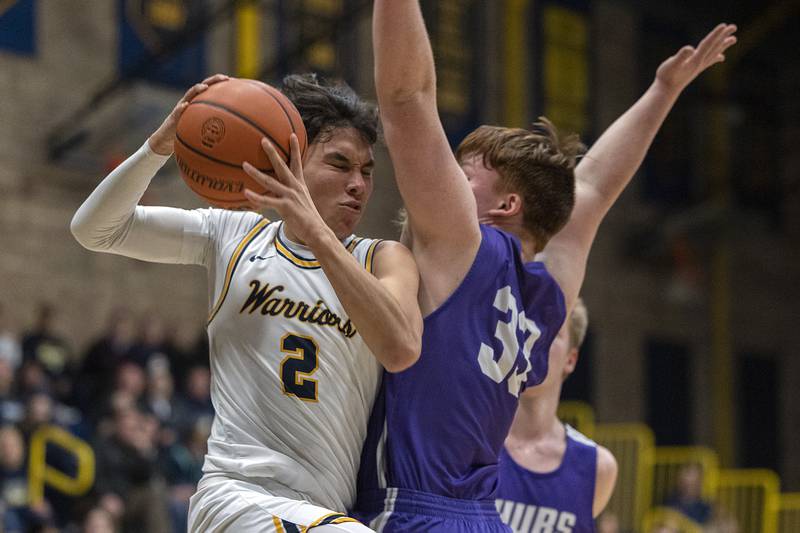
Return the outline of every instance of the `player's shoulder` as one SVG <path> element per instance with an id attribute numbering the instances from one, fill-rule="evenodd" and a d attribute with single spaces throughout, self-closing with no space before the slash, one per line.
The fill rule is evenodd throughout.
<path id="1" fill-rule="evenodd" d="M 599 448 L 599 446 L 596 442 L 570 425 L 569 424 L 565 424 L 567 438 L 585 446 Z"/>
<path id="2" fill-rule="evenodd" d="M 618 465 L 615 457 L 607 448 L 601 445 L 597 445 L 597 466 L 598 478 L 615 478 L 618 469 Z"/>
<path id="3" fill-rule="evenodd" d="M 250 211 L 235 211 L 226 209 L 212 208 L 197 209 L 204 218 L 207 224 L 210 226 L 211 232 L 220 243 L 224 243 L 234 240 L 240 239 L 252 233 L 257 233 L 262 232 L 269 226 L 276 226 L 270 220 L 258 213 Z"/>
<path id="4" fill-rule="evenodd" d="M 367 238 L 355 237 L 346 247 L 351 250 L 355 257 L 361 261 L 370 272 L 385 271 L 392 268 L 395 265 L 400 265 L 406 267 L 410 264 L 414 264 L 414 260 L 411 252 L 406 246 L 399 242 L 394 240 L 388 240 L 377 238 Z"/>

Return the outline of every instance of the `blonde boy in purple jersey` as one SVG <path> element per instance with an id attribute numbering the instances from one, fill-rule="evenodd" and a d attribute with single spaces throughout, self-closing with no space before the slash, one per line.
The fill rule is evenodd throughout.
<path id="1" fill-rule="evenodd" d="M 411 247 L 420 271 L 420 305 L 425 321 L 422 356 L 415 366 L 384 381 L 384 413 L 372 418 L 360 476 L 359 508 L 378 532 L 416 531 L 481 532 L 508 531 L 497 515 L 491 516 L 484 503 L 496 491 L 498 444 L 511 425 L 505 423 L 520 391 L 543 380 L 550 343 L 576 299 L 583 280 L 588 253 L 601 220 L 638 167 L 656 131 L 682 89 L 705 67 L 721 59 L 721 52 L 732 43 L 733 26 L 720 25 L 697 50 L 683 50 L 658 76 L 652 88 L 626 115 L 622 125 L 601 138 L 573 176 L 574 152 L 549 123 L 539 123 L 534 134 L 517 129 L 482 127 L 466 138 L 454 158 L 438 117 L 433 56 L 417 0 L 376 0 L 373 27 L 377 92 L 387 144 L 395 166 L 396 179 L 408 211 Z M 550 193 L 547 183 L 534 194 L 516 181 L 543 178 L 560 190 L 576 181 L 574 211 L 559 233 L 551 239 L 545 222 L 538 228 L 528 222 L 541 214 L 539 201 Z M 541 155 L 528 176 L 519 176 L 515 161 Z M 630 126 L 635 128 L 637 146 L 621 151 L 618 147 L 632 145 Z M 534 258 L 544 249 L 547 268 Z M 572 208 L 569 190 L 560 206 Z M 512 400 L 498 392 L 505 387 Z"/>
<path id="2" fill-rule="evenodd" d="M 574 369 L 589 318 L 585 306 L 578 303 L 550 349 L 550 372 L 544 382 L 521 395 L 519 406 L 500 458 L 499 510 L 503 519 L 516 532 L 561 530 L 567 533 L 594 532 L 593 518 L 599 515 L 611 497 L 616 477 L 616 462 L 608 450 L 595 444 L 556 418 L 562 382 Z M 591 241 L 567 240 L 572 235 L 579 236 L 584 228 L 598 225 L 607 207 L 594 213 L 600 217 L 580 224 L 581 217 L 594 214 L 587 208 L 604 197 L 612 201 L 632 178 L 668 112 L 683 89 L 704 70 L 722 60 L 724 51 L 735 42 L 735 26 L 721 24 L 709 33 L 696 48 L 687 45 L 661 64 L 652 85 L 639 101 L 608 128 L 576 168 L 577 192 L 576 207 L 566 228 L 552 239 L 545 250 L 549 267 L 556 259 L 570 257 L 570 247 L 574 251 L 571 267 L 585 267 Z M 583 271 L 575 268 L 575 280 L 579 288 L 583 279 Z"/>

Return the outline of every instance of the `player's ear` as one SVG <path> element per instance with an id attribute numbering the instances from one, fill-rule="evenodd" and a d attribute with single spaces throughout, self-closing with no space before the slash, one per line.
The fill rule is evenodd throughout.
<path id="1" fill-rule="evenodd" d="M 513 216 L 521 212 L 522 208 L 522 198 L 517 193 L 506 193 L 499 197 L 496 204 L 496 207 L 490 210 L 488 214 L 494 217 L 505 218 Z"/>
<path id="2" fill-rule="evenodd" d="M 571 374 L 574 370 L 576 366 L 579 357 L 579 353 L 577 348 L 572 347 L 569 350 L 564 368 L 564 373 L 567 375 Z"/>

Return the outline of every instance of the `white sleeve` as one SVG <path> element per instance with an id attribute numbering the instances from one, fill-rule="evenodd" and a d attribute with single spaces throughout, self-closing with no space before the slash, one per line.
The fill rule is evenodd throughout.
<path id="1" fill-rule="evenodd" d="M 150 182 L 156 173 L 170 157 L 153 153 L 146 141 L 143 146 L 107 176 L 80 207 L 72 219 L 70 229 L 80 244 L 90 250 L 113 253 L 152 262 L 192 264 L 206 264 L 211 243 L 212 228 L 208 216 L 208 210 L 186 210 L 174 208 L 141 206 L 137 205 Z"/>

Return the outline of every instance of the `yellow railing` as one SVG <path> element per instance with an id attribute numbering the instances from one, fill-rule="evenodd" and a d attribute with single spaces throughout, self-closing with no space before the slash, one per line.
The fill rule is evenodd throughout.
<path id="1" fill-rule="evenodd" d="M 655 451 L 653 493 L 653 502 L 657 505 L 662 504 L 674 495 L 679 474 L 682 468 L 689 465 L 695 465 L 699 466 L 703 476 L 702 495 L 708 501 L 715 500 L 717 491 L 719 464 L 717 455 L 712 449 L 701 446 L 678 446 L 674 447 L 657 447 Z"/>
<path id="2" fill-rule="evenodd" d="M 777 533 L 777 513 L 779 506 L 779 496 L 780 484 L 778 476 L 772 470 L 758 469 L 722 469 L 719 474 L 718 495 L 718 513 L 732 517 L 737 521 L 739 533 Z"/>
<path id="3" fill-rule="evenodd" d="M 778 523 L 778 533 L 795 533 L 800 532 L 800 492 L 796 493 L 784 493 L 779 496 Z"/>
<path id="4" fill-rule="evenodd" d="M 595 417 L 593 408 L 588 404 L 578 401 L 561 402 L 558 408 L 558 415 L 559 419 L 568 424 L 583 434 L 590 438 L 594 438 L 595 428 Z"/>
<path id="5" fill-rule="evenodd" d="M 617 459 L 619 470 L 616 487 L 607 508 L 619 518 L 621 531 L 636 531 L 652 502 L 652 469 L 654 457 L 654 439 L 652 430 L 644 424 L 598 424 L 595 429 L 594 439 L 600 444 L 608 448 Z"/>
<path id="6" fill-rule="evenodd" d="M 88 492 L 94 482 L 95 474 L 95 460 L 93 451 L 87 443 L 64 430 L 56 426 L 44 426 L 34 432 L 31 438 L 29 452 L 29 468 L 28 497 L 30 505 L 38 505 L 43 501 L 45 485 L 49 485 L 61 493 L 71 496 L 81 496 Z M 77 470 L 74 478 L 46 464 L 46 448 L 49 443 L 57 445 L 73 454 L 77 460 Z"/>
<path id="7" fill-rule="evenodd" d="M 657 507 L 646 511 L 642 524 L 642 533 L 650 533 L 665 528 L 671 532 L 680 533 L 703 533 L 703 527 L 686 516 L 677 510 L 666 507 Z"/>

